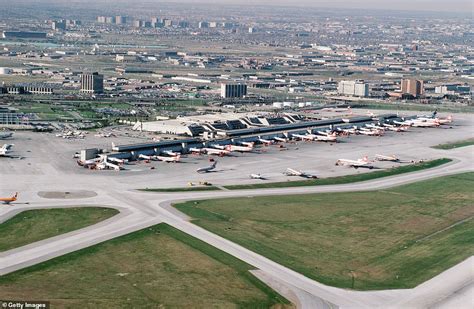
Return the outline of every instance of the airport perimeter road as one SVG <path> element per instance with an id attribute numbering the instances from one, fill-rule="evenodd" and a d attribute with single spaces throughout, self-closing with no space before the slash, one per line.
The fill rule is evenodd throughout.
<path id="1" fill-rule="evenodd" d="M 162 222 L 166 223 L 244 261 L 259 270 L 258 277 L 283 294 L 293 296 L 293 301 L 303 308 L 326 307 L 358 308 L 391 307 L 407 307 L 416 308 L 436 306 L 440 307 L 463 303 L 472 291 L 474 258 L 470 258 L 430 280 L 413 289 L 359 292 L 346 290 L 323 285 L 300 274 L 191 223 L 186 216 L 169 206 L 173 203 L 185 200 L 283 194 L 299 194 L 323 192 L 337 192 L 381 189 L 436 177 L 474 170 L 472 163 L 473 146 L 450 152 L 448 156 L 454 159 L 452 163 L 433 169 L 363 182 L 343 185 L 252 190 L 173 193 L 151 193 L 131 190 L 120 183 L 105 186 L 93 183 L 94 177 L 88 177 L 88 181 L 75 182 L 75 190 L 86 190 L 92 187 L 99 188 L 95 197 L 72 200 L 45 199 L 40 197 L 33 191 L 25 192 L 29 204 L 0 208 L 0 222 L 23 210 L 35 208 L 56 207 L 91 206 L 100 205 L 119 209 L 121 214 L 89 227 L 1 253 L 0 256 L 0 274 L 4 274 L 138 230 Z M 58 180 L 57 186 L 51 182 L 47 184 L 56 188 L 62 188 L 66 185 Z M 68 183 L 74 183 L 72 178 Z"/>

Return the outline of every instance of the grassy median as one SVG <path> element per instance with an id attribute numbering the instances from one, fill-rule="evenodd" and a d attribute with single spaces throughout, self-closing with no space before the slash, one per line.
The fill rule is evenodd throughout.
<path id="1" fill-rule="evenodd" d="M 188 187 L 168 188 L 153 188 L 139 189 L 140 191 L 149 192 L 165 193 L 168 192 L 186 192 L 207 191 L 213 191 L 220 190 L 218 187 L 214 186 L 202 186 L 196 187 L 192 186 L 194 187 Z"/>
<path id="2" fill-rule="evenodd" d="M 239 308 L 292 308 L 291 304 L 247 271 L 252 267 L 237 259 L 173 228 L 165 224 L 160 224 L 155 226 L 108 241 L 4 276 L 0 278 L 0 295 L 5 299 L 33 299 L 50 300 L 53 308 Z"/>
<path id="3" fill-rule="evenodd" d="M 117 210 L 109 208 L 93 207 L 76 207 L 74 208 L 58 208 L 50 209 L 30 210 L 22 212 L 3 223 L 0 224 L 0 252 L 8 250 L 75 230 L 97 223 L 118 214 Z"/>
<path id="4" fill-rule="evenodd" d="M 436 145 L 431 148 L 446 150 L 464 147 L 474 145 L 474 138 L 472 138 L 470 139 L 462 140 L 450 143 Z"/>
<path id="5" fill-rule="evenodd" d="M 344 184 L 370 180 L 412 172 L 414 172 L 439 166 L 451 162 L 452 160 L 447 158 L 444 158 L 408 165 L 396 167 L 388 169 L 365 173 L 317 179 L 295 181 L 262 183 L 254 184 L 223 186 L 227 189 L 234 190 L 252 189 L 273 188 L 296 187 L 306 186 L 329 185 Z"/>
<path id="6" fill-rule="evenodd" d="M 411 288 L 425 281 L 474 254 L 474 208 L 473 199 L 474 173 L 467 173 L 420 182 L 380 191 L 238 198 L 196 201 L 175 205 L 179 210 L 194 218 L 194 223 L 316 280 L 333 286 L 363 290 L 378 289 Z"/>

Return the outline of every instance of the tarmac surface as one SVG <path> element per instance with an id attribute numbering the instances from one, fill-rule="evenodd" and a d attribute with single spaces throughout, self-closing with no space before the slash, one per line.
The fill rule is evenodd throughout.
<path id="1" fill-rule="evenodd" d="M 451 128 L 413 128 L 407 133 L 388 132 L 384 137 L 353 136 L 333 145 L 322 143 L 306 143 L 290 144 L 287 151 L 280 151 L 275 147 L 264 147 L 265 153 L 254 153 L 219 159 L 219 168 L 217 172 L 199 176 L 195 171 L 197 167 L 208 165 L 207 157 L 187 157 L 182 164 L 168 164 L 161 162 L 129 164 L 127 171 L 92 171 L 78 167 L 72 157 L 75 151 L 87 147 L 103 147 L 106 142 L 132 142 L 121 138 L 113 139 L 96 138 L 89 136 L 82 140 L 66 140 L 58 138 L 51 134 L 16 133 L 14 141 L 16 159 L 0 158 L 0 196 L 10 196 L 14 192 L 20 192 L 19 200 L 11 205 L 0 207 L 0 223 L 27 209 L 104 206 L 118 209 L 120 214 L 94 225 L 8 251 L 0 253 L 0 274 L 5 274 L 123 235 L 163 222 L 176 228 L 240 259 L 256 268 L 255 275 L 301 308 L 433 308 L 473 308 L 474 258 L 472 257 L 413 289 L 358 292 L 331 287 L 319 283 L 195 225 L 184 215 L 169 205 L 178 201 L 213 198 L 284 194 L 296 194 L 381 189 L 446 175 L 473 170 L 474 146 L 448 150 L 437 150 L 429 147 L 442 143 L 471 138 L 474 127 L 474 118 L 470 115 L 455 115 L 455 122 Z M 259 182 L 248 178 L 249 173 L 260 173 L 273 181 L 283 181 L 291 179 L 281 173 L 289 167 L 315 173 L 321 177 L 334 176 L 366 171 L 334 166 L 334 162 L 339 158 L 357 159 L 365 155 L 372 157 L 377 153 L 390 155 L 394 154 L 406 161 L 447 157 L 453 159 L 451 163 L 428 170 L 351 184 L 310 187 L 225 191 L 172 193 L 152 193 L 133 190 L 148 187 L 170 187 L 185 186 L 187 182 L 204 180 L 219 185 Z M 376 167 L 385 168 L 397 164 L 376 162 Z"/>

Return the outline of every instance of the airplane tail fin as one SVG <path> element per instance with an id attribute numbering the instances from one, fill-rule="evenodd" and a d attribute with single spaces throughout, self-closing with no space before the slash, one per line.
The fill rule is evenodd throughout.
<path id="1" fill-rule="evenodd" d="M 364 156 L 362 160 L 365 162 L 368 162 L 369 161 L 368 156 Z"/>
<path id="2" fill-rule="evenodd" d="M 17 191 L 13 197 L 13 199 L 17 199 L 18 195 L 18 193 Z"/>

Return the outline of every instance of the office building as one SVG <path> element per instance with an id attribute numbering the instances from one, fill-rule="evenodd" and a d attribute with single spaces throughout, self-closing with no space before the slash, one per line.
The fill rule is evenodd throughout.
<path id="1" fill-rule="evenodd" d="M 344 95 L 350 96 L 367 97 L 369 96 L 369 85 L 366 83 L 362 81 L 340 81 L 338 85 L 338 93 Z"/>
<path id="2" fill-rule="evenodd" d="M 115 22 L 117 25 L 121 25 L 126 24 L 127 20 L 125 16 L 116 16 L 115 18 Z"/>
<path id="3" fill-rule="evenodd" d="M 51 24 L 52 30 L 57 30 L 55 31 L 62 30 L 66 30 L 67 25 L 65 20 L 61 20 L 57 21 L 53 21 Z"/>
<path id="4" fill-rule="evenodd" d="M 81 92 L 88 93 L 103 93 L 104 88 L 103 83 L 103 75 L 101 75 L 96 72 L 92 73 L 85 73 L 81 75 Z"/>
<path id="5" fill-rule="evenodd" d="M 404 94 L 408 94 L 414 97 L 419 97 L 424 94 L 424 85 L 422 80 L 410 79 L 402 79 L 401 82 L 401 93 Z"/>
<path id="6" fill-rule="evenodd" d="M 200 21 L 202 22 L 199 22 L 198 26 L 200 29 L 209 28 L 209 23 L 204 21 Z"/>
<path id="7" fill-rule="evenodd" d="M 241 98 L 247 95 L 247 85 L 243 84 L 230 84 L 222 83 L 221 86 L 221 97 L 224 98 Z"/>

